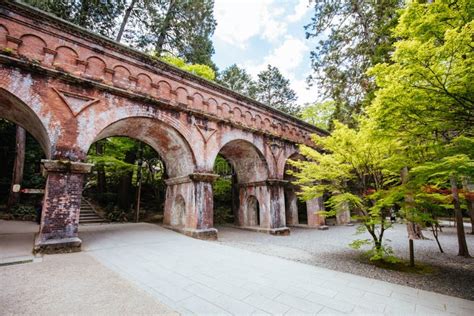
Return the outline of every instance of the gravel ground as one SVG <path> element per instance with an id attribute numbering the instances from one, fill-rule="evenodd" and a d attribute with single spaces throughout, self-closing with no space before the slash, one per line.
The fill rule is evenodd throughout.
<path id="1" fill-rule="evenodd" d="M 136 287 L 107 268 L 86 253 L 51 255 L 44 256 L 42 262 L 4 266 L 0 267 L 0 315 L 121 315 L 134 314 L 146 315 L 157 314 L 176 315 L 178 314 L 158 302 L 146 292 Z"/>
<path id="2" fill-rule="evenodd" d="M 445 227 L 439 238 L 445 253 L 440 253 L 436 243 L 430 231 L 424 231 L 424 235 L 430 239 L 426 240 L 418 240 L 414 242 L 416 263 L 422 263 L 432 268 L 427 272 L 421 273 L 405 272 L 383 269 L 364 262 L 360 259 L 361 252 L 352 249 L 347 246 L 352 240 L 360 238 L 370 238 L 363 235 L 355 236 L 356 226 L 334 226 L 324 231 L 314 229 L 292 228 L 290 236 L 275 236 L 242 230 L 230 227 L 218 227 L 219 233 L 219 242 L 226 245 L 245 249 L 287 259 L 368 277 L 421 289 L 459 297 L 474 301 L 474 258 L 467 259 L 457 256 L 457 238 L 455 229 L 451 227 Z M 389 244 L 393 249 L 397 257 L 408 260 L 408 244 L 406 226 L 401 224 L 395 224 L 391 230 L 386 231 L 385 238 L 390 240 Z M 471 255 L 474 255 L 474 235 L 465 235 Z"/>

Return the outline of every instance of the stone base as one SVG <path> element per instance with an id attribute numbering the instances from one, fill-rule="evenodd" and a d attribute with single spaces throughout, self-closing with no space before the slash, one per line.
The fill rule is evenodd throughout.
<path id="1" fill-rule="evenodd" d="M 76 237 L 59 239 L 52 239 L 44 241 L 40 240 L 38 235 L 35 240 L 35 245 L 33 251 L 34 254 L 40 253 L 45 254 L 66 253 L 77 252 L 81 251 L 81 246 L 82 242 L 80 238 Z"/>
<path id="2" fill-rule="evenodd" d="M 218 233 L 217 229 L 213 228 L 207 229 L 191 229 L 182 227 L 178 227 L 167 225 L 163 225 L 163 227 L 183 234 L 190 237 L 198 239 L 209 240 L 217 240 L 218 238 L 217 232 Z"/>
<path id="3" fill-rule="evenodd" d="M 291 227 L 306 229 L 310 229 L 327 230 L 328 228 L 328 226 L 324 225 L 319 225 L 313 226 L 306 224 L 297 224 L 293 225 L 288 225 Z"/>
<path id="4" fill-rule="evenodd" d="M 272 235 L 276 235 L 285 236 L 290 235 L 290 230 L 288 227 L 274 228 L 267 228 L 256 226 L 241 226 L 233 225 L 232 227 L 240 229 L 252 231 L 257 232 L 267 233 Z"/>

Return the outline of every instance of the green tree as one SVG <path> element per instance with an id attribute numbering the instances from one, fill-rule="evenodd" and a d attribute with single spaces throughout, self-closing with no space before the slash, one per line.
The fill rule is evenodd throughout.
<path id="1" fill-rule="evenodd" d="M 397 11 L 405 1 L 399 0 L 373 1 L 359 0 L 332 0 L 330 1 L 314 1 L 314 15 L 310 23 L 305 26 L 306 38 L 318 41 L 310 55 L 313 72 L 308 78 L 308 83 L 317 85 L 324 97 L 335 101 L 335 110 L 332 118 L 352 125 L 357 124 L 353 114 L 361 113 L 364 106 L 370 102 L 376 87 L 371 78 L 365 71 L 379 62 L 387 62 L 393 49 L 392 44 L 394 40 L 391 36 L 390 30 L 397 22 Z"/>
<path id="2" fill-rule="evenodd" d="M 256 97 L 256 84 L 252 77 L 247 73 L 245 69 L 239 67 L 235 64 L 233 64 L 220 73 L 218 77 L 218 82 L 222 85 L 234 91 L 255 99 Z"/>
<path id="3" fill-rule="evenodd" d="M 24 0 L 24 2 L 45 11 L 53 14 L 63 19 L 108 37 L 114 37 L 116 30 L 116 21 L 120 18 L 123 13 L 125 8 L 126 0 L 109 0 L 105 1 L 101 0 L 63 0 L 59 1 L 55 0 Z"/>
<path id="4" fill-rule="evenodd" d="M 193 1 L 181 0 L 138 0 L 131 12 L 128 23 L 131 27 L 125 27 L 124 37 L 125 41 L 136 47 L 149 51 L 154 50 L 158 56 L 170 54 L 180 57 L 191 63 L 203 63 L 215 69 L 215 66 L 211 60 L 214 49 L 210 38 L 215 30 L 216 22 L 213 15 L 214 0 L 197 0 Z"/>
<path id="5" fill-rule="evenodd" d="M 146 51 L 155 51 L 159 56 L 170 54 L 178 56 L 193 64 L 204 64 L 211 67 L 215 70 L 217 69 L 211 58 L 214 53 L 211 37 L 215 29 L 216 23 L 213 14 L 214 0 L 197 0 L 193 1 L 183 0 L 71 0 L 56 1 L 52 0 L 26 0 L 25 2 L 73 23 L 108 37 Z"/>
<path id="6" fill-rule="evenodd" d="M 279 110 L 291 115 L 297 115 L 299 108 L 295 103 L 297 99 L 296 92 L 290 88 L 290 81 L 283 76 L 277 67 L 275 67 L 268 65 L 266 69 L 262 71 L 258 75 L 256 94 L 257 100 Z"/>
<path id="7" fill-rule="evenodd" d="M 184 61 L 184 59 L 169 55 L 167 55 L 159 58 L 162 60 L 179 68 L 211 81 L 215 80 L 215 74 L 214 70 L 210 67 L 206 65 L 196 64 L 189 64 Z"/>
<path id="8" fill-rule="evenodd" d="M 421 190 L 423 182 L 428 186 L 436 178 L 436 185 L 449 187 L 452 193 L 452 206 L 458 219 L 457 229 L 459 244 L 459 255 L 469 256 L 465 240 L 461 209 L 462 196 L 457 193 L 460 182 L 472 172 L 473 147 L 459 144 L 473 143 L 474 130 L 474 89 L 472 84 L 474 77 L 472 39 L 474 35 L 474 4 L 468 0 L 460 0 L 455 2 L 442 0 L 431 3 L 410 2 L 401 14 L 399 23 L 394 31 L 394 36 L 398 38 L 390 63 L 382 63 L 370 69 L 369 74 L 374 75 L 379 89 L 368 111 L 369 116 L 376 124 L 381 134 L 398 140 L 404 149 L 406 160 L 406 166 L 410 168 Z"/>
<path id="9" fill-rule="evenodd" d="M 334 113 L 335 109 L 335 105 L 334 101 L 324 101 L 326 102 L 315 103 L 304 106 L 301 110 L 300 115 L 301 119 L 320 128 L 328 130 L 332 128 L 332 124 L 331 119 Z"/>
<path id="10" fill-rule="evenodd" d="M 358 130 L 352 129 L 336 121 L 334 131 L 327 137 L 312 135 L 313 142 L 324 152 L 319 151 L 304 145 L 300 145 L 300 153 L 308 159 L 304 161 L 289 161 L 296 170 L 289 170 L 290 174 L 296 177 L 295 185 L 299 185 L 301 189 L 300 193 L 301 199 L 308 200 L 323 196 L 326 192 L 332 195 L 325 204 L 332 210 L 326 215 L 333 215 L 338 212 L 344 211 L 349 207 L 355 218 L 361 222 L 358 232 L 368 232 L 372 239 L 357 239 L 350 245 L 357 249 L 364 245 L 372 245 L 369 253 L 372 260 L 393 260 L 391 248 L 384 244 L 384 233 L 392 224 L 386 220 L 391 207 L 397 202 L 396 195 L 390 190 L 398 178 L 398 174 L 391 172 L 385 168 L 385 161 L 397 148 L 396 144 L 387 139 L 375 137 L 370 122 L 365 121 Z"/>

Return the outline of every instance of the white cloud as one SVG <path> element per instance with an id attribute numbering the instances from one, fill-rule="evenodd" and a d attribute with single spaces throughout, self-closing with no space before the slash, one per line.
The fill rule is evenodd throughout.
<path id="1" fill-rule="evenodd" d="M 268 55 L 264 57 L 262 63 L 247 63 L 244 65 L 251 74 L 255 76 L 269 64 L 278 68 L 284 76 L 291 79 L 295 77 L 295 70 L 300 66 L 309 50 L 304 41 L 291 36 L 286 36 L 285 40 Z"/>
<path id="2" fill-rule="evenodd" d="M 288 33 L 288 23 L 302 23 L 302 19 L 311 8 L 306 0 L 293 0 L 290 6 L 278 0 L 215 0 L 214 13 L 218 24 L 215 33 L 215 37 L 233 47 L 244 49 L 248 48 L 250 39 L 256 37 L 269 42 L 272 46 L 271 51 L 255 51 L 255 57 L 246 61 L 236 61 L 239 66 L 245 68 L 256 80 L 258 73 L 266 68 L 268 64 L 277 67 L 285 77 L 289 79 L 293 90 L 297 93 L 299 104 L 314 102 L 318 97 L 316 88 L 307 89 L 306 78 L 310 69 L 301 63 L 308 62 L 307 58 L 310 48 L 305 40 Z"/>
<path id="3" fill-rule="evenodd" d="M 305 74 L 304 79 L 296 80 L 292 80 L 291 83 L 291 87 L 296 93 L 298 97 L 297 103 L 301 105 L 308 103 L 312 103 L 319 99 L 319 96 L 317 88 L 313 86 L 308 88 L 306 81 L 307 74 L 306 76 Z"/>
<path id="4" fill-rule="evenodd" d="M 246 48 L 248 40 L 255 36 L 258 36 L 271 42 L 286 34 L 287 30 L 287 25 L 281 17 L 285 11 L 276 4 L 273 0 L 215 0 L 214 13 L 218 24 L 215 33 L 216 37 L 228 43 L 243 49 Z"/>
<path id="5" fill-rule="evenodd" d="M 268 64 L 277 67 L 286 78 L 290 80 L 291 88 L 297 93 L 298 99 L 298 104 L 313 102 L 318 98 L 318 91 L 314 87 L 307 89 L 306 77 L 308 76 L 308 73 L 301 74 L 296 71 L 301 68 L 301 64 L 305 61 L 305 57 L 309 52 L 309 48 L 303 40 L 291 36 L 287 36 L 284 42 L 273 50 L 270 54 L 264 57 L 262 63 L 245 63 L 242 65 L 238 65 L 244 68 L 256 79 L 259 72 L 260 72 L 266 68 Z"/>
<path id="6" fill-rule="evenodd" d="M 293 23 L 299 21 L 310 9 L 311 11 L 311 7 L 308 0 L 299 0 L 298 4 L 295 6 L 295 10 L 293 14 L 289 16 L 288 17 L 288 21 Z"/>

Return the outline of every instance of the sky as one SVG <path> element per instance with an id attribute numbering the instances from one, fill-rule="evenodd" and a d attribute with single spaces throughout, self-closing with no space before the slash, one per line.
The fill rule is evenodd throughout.
<path id="1" fill-rule="evenodd" d="M 245 69 L 256 79 L 259 72 L 266 68 L 267 64 L 278 67 L 284 76 L 289 79 L 293 90 L 297 93 L 298 98 L 297 103 L 302 104 L 313 102 L 317 99 L 317 89 L 313 87 L 308 91 L 306 80 L 311 71 L 310 52 L 314 44 L 312 40 L 306 40 L 304 26 L 310 22 L 312 14 L 312 7 L 308 5 L 309 0 L 215 0 L 214 15 L 217 21 L 217 25 L 213 38 L 215 53 L 213 59 L 221 71 L 234 63 Z"/>

